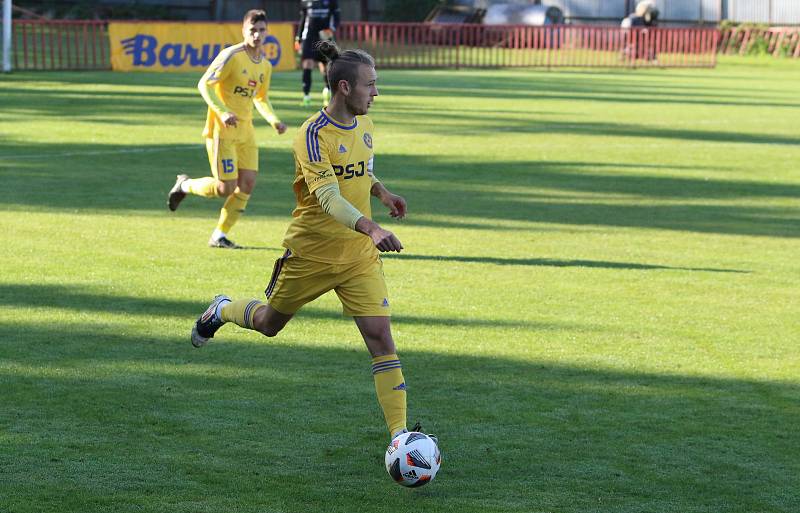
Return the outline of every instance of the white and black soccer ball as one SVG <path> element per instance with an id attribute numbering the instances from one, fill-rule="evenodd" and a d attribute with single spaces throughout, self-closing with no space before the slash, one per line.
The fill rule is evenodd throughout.
<path id="1" fill-rule="evenodd" d="M 399 435 L 393 439 L 386 451 L 385 458 L 385 463 L 388 474 L 399 484 L 408 487 L 417 487 L 422 486 L 432 481 L 440 468 L 441 460 L 441 454 L 436 441 L 426 434 L 418 432 L 408 432 Z"/>

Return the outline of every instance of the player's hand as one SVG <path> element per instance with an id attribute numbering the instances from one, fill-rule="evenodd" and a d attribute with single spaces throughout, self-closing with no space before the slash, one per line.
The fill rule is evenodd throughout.
<path id="1" fill-rule="evenodd" d="M 334 31 L 329 28 L 328 29 L 324 29 L 319 32 L 320 38 L 324 40 L 330 40 L 332 39 L 334 35 Z"/>
<path id="2" fill-rule="evenodd" d="M 231 112 L 226 112 L 221 115 L 221 119 L 225 126 L 231 127 L 237 127 L 238 120 L 235 114 Z"/>
<path id="3" fill-rule="evenodd" d="M 294 48 L 295 52 L 299 53 L 301 50 L 301 45 L 300 41 L 296 40 L 294 42 Z"/>
<path id="4" fill-rule="evenodd" d="M 400 253 L 403 248 L 402 244 L 396 236 L 392 232 L 383 229 L 376 225 L 374 229 L 370 231 L 369 235 L 378 249 L 382 252 L 390 252 L 392 251 Z"/>
<path id="5" fill-rule="evenodd" d="M 381 196 L 380 200 L 389 210 L 389 215 L 394 218 L 401 219 L 405 217 L 407 210 L 407 205 L 405 199 L 397 194 L 388 193 Z"/>
<path id="6" fill-rule="evenodd" d="M 280 122 L 276 124 L 274 128 L 279 135 L 285 133 L 287 129 L 287 127 L 284 123 Z"/>

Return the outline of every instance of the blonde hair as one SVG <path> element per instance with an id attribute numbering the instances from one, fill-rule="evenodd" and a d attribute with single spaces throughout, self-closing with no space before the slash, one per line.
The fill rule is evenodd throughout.
<path id="1" fill-rule="evenodd" d="M 375 62 L 372 56 L 363 50 L 357 49 L 347 50 L 341 51 L 335 43 L 331 41 L 320 41 L 316 47 L 319 53 L 327 64 L 326 77 L 327 82 L 332 94 L 336 94 L 338 88 L 337 85 L 341 80 L 347 81 L 350 86 L 354 86 L 358 78 L 359 68 L 362 64 L 375 68 Z"/>

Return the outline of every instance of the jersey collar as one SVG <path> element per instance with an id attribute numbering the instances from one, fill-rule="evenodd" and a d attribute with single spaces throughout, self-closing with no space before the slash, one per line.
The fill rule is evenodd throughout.
<path id="1" fill-rule="evenodd" d="M 323 117 L 331 124 L 338 128 L 346 130 L 351 130 L 357 127 L 358 123 L 357 117 L 355 117 L 352 125 L 348 126 L 340 124 L 335 121 L 329 116 L 325 112 L 323 108 L 320 112 Z"/>

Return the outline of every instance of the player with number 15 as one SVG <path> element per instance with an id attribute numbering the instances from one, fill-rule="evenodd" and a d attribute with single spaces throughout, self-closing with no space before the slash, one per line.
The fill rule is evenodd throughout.
<path id="1" fill-rule="evenodd" d="M 267 35 L 267 18 L 264 10 L 251 10 L 245 14 L 242 28 L 243 42 L 226 48 L 219 53 L 198 83 L 198 88 L 208 107 L 207 120 L 203 134 L 213 176 L 193 179 L 181 173 L 168 195 L 168 208 L 174 212 L 188 193 L 208 198 L 226 197 L 217 226 L 208 242 L 211 247 L 234 249 L 239 247 L 228 238 L 228 234 L 245 209 L 254 188 L 258 171 L 258 153 L 252 116 L 253 105 L 278 134 L 283 134 L 287 128 L 276 115 L 268 99 L 272 67 L 263 50 L 263 45 Z"/>

